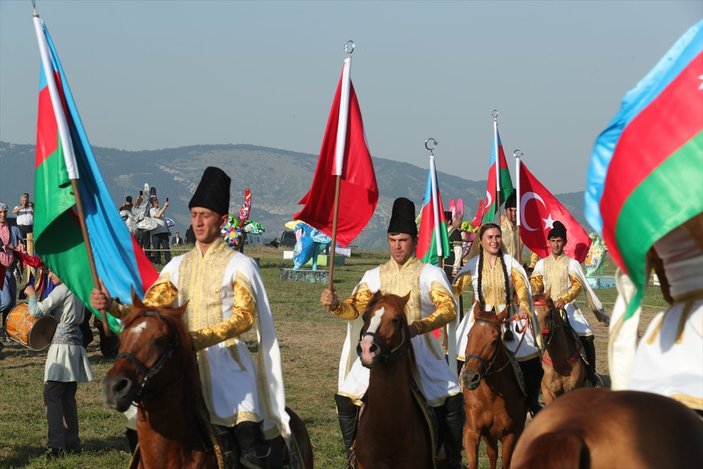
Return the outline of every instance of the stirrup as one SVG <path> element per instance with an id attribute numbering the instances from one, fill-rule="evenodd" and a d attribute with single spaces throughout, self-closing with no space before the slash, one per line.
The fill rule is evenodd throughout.
<path id="1" fill-rule="evenodd" d="M 250 469 L 265 469 L 269 468 L 269 464 L 268 459 L 271 453 L 271 449 L 269 445 L 265 454 L 261 455 L 257 454 L 256 450 L 248 451 L 250 452 L 240 454 L 240 462 L 243 467 Z"/>
<path id="2" fill-rule="evenodd" d="M 602 379 L 598 373 L 594 373 L 590 376 L 588 376 L 587 380 L 591 386 L 592 387 L 594 388 L 605 387 L 605 385 Z"/>

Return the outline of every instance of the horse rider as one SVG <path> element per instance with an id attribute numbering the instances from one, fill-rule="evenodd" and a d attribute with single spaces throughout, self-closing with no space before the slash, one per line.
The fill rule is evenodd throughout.
<path id="1" fill-rule="evenodd" d="M 235 465 L 232 441 L 239 443 L 241 465 L 248 468 L 280 467 L 282 462 L 269 457 L 271 447 L 266 440 L 281 436 L 287 438 L 290 433 L 284 393 L 279 349 L 266 292 L 256 263 L 250 258 L 228 246 L 221 237 L 220 228 L 227 222 L 230 196 L 230 177 L 217 167 L 207 167 L 189 205 L 192 225 L 196 240 L 195 247 L 187 253 L 173 258 L 163 269 L 157 281 L 145 293 L 144 304 L 151 307 L 186 305 L 185 317 L 197 357 L 204 398 L 215 432 L 221 437 L 227 467 Z M 107 292 L 94 288 L 90 304 L 97 309 L 106 309 L 118 317 L 124 316 L 130 308 L 108 298 Z M 258 353 L 254 359 L 239 336 L 253 328 L 257 331 Z"/>
<path id="2" fill-rule="evenodd" d="M 671 230 L 654 243 L 648 254 L 648 264 L 654 268 L 658 278 L 663 296 L 670 306 L 653 318 L 641 339 L 637 341 L 640 314 L 639 307 L 634 317 L 625 320 L 623 316 L 628 305 L 636 289 L 627 276 L 619 272 L 616 277 L 619 296 L 614 309 L 610 332 L 609 365 L 613 381 L 613 389 L 626 389 L 656 393 L 678 400 L 703 416 L 703 288 L 703 212 Z"/>
<path id="3" fill-rule="evenodd" d="M 494 311 L 498 313 L 508 306 L 512 310 L 506 323 L 503 343 L 516 359 L 522 376 L 527 397 L 527 406 L 532 416 L 542 409 L 538 401 L 542 376 L 541 355 L 541 336 L 532 307 L 530 285 L 526 272 L 516 259 L 501 250 L 502 234 L 500 226 L 494 223 L 485 223 L 479 230 L 478 236 L 480 245 L 478 254 L 470 259 L 455 277 L 452 287 L 455 295 L 459 296 L 470 283 L 472 285 L 475 299 L 484 311 Z M 464 317 L 459 327 L 456 338 L 460 361 L 464 360 L 463 354 L 466 348 L 468 332 L 474 322 L 473 312 Z M 518 298 L 517 309 L 513 301 L 514 292 Z"/>
<path id="4" fill-rule="evenodd" d="M 552 254 L 538 261 L 530 278 L 530 282 L 533 294 L 549 291 L 555 307 L 566 312 L 569 325 L 578 336 L 584 349 L 587 362 L 587 381 L 594 387 L 599 387 L 603 385 L 602 381 L 596 371 L 596 353 L 593 332 L 587 320 L 584 316 L 575 300 L 583 290 L 594 314 L 601 322 L 608 324 L 609 318 L 598 298 L 588 284 L 578 261 L 564 254 L 564 247 L 567 242 L 567 228 L 559 221 L 554 221 L 552 229 L 548 232 L 547 236 Z"/>
<path id="5" fill-rule="evenodd" d="M 514 192 L 505 200 L 505 210 L 500 219 L 500 225 L 502 236 L 502 252 L 511 256 L 521 263 L 521 255 L 519 231 L 517 225 L 516 192 Z"/>
<path id="6" fill-rule="evenodd" d="M 339 368 L 338 390 L 335 397 L 340 427 L 345 447 L 349 453 L 352 446 L 356 429 L 358 410 L 369 383 L 369 370 L 363 367 L 358 357 L 353 353 L 361 325 L 360 315 L 366 308 L 375 292 L 380 291 L 385 294 L 411 295 L 405 310 L 417 367 L 418 385 L 429 405 L 437 410 L 441 435 L 443 439 L 448 463 L 451 468 L 461 468 L 462 433 L 465 419 L 463 400 L 456 373 L 450 369 L 437 342 L 429 332 L 453 322 L 456 317 L 456 304 L 446 277 L 442 269 L 422 262 L 415 256 L 418 230 L 415 221 L 415 205 L 407 198 L 397 198 L 394 203 L 387 236 L 391 257 L 388 262 L 366 272 L 348 299 L 340 301 L 335 290 L 327 288 L 321 293 L 321 304 L 334 315 L 350 322 Z"/>

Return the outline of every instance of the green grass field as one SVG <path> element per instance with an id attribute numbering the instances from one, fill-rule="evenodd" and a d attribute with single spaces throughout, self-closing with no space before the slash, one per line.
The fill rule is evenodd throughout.
<path id="1" fill-rule="evenodd" d="M 336 388 L 337 366 L 346 324 L 321 309 L 319 298 L 323 285 L 285 282 L 280 279 L 280 268 L 291 267 L 291 261 L 282 260 L 282 250 L 258 247 L 247 250 L 247 254 L 258 258 L 275 320 L 282 356 L 287 402 L 305 421 L 311 436 L 316 466 L 320 468 L 340 468 L 344 466 L 344 452 L 338 428 L 333 398 Z M 96 381 L 79 385 L 77 392 L 80 428 L 85 453 L 51 461 L 39 455 L 46 446 L 46 423 L 43 406 L 43 374 L 45 353 L 31 351 L 13 342 L 6 345 L 1 353 L 0 372 L 0 467 L 59 468 L 99 468 L 126 467 L 129 461 L 128 446 L 123 434 L 125 419 L 123 415 L 107 408 L 102 398 L 102 381 L 112 361 L 103 359 L 98 349 L 97 339 L 87 348 Z M 381 253 L 356 253 L 352 258 L 345 259 L 345 265 L 335 267 L 335 286 L 343 297 L 348 295 L 364 271 L 386 261 L 388 255 Z M 599 373 L 607 374 L 606 347 L 608 330 L 589 315 L 588 319 L 595 330 Z M 645 299 L 645 320 L 666 305 L 657 289 L 650 288 Z M 607 308 L 611 309 L 616 295 L 614 289 L 596 291 Z M 613 273 L 612 264 L 607 264 L 604 272 Z M 639 327 L 644 330 L 646 320 Z M 484 457 L 481 464 L 488 466 Z"/>

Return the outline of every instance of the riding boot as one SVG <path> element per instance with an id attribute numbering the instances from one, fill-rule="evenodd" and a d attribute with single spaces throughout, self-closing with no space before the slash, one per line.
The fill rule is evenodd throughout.
<path id="1" fill-rule="evenodd" d="M 446 463 L 445 467 L 449 469 L 461 469 L 462 465 L 462 457 L 461 453 L 462 449 L 463 431 L 465 420 L 465 411 L 463 397 L 462 393 L 447 397 L 442 408 L 438 413 L 440 418 L 438 423 L 441 437 L 444 445 L 446 459 Z"/>
<path id="2" fill-rule="evenodd" d="M 590 336 L 579 336 L 580 340 L 583 346 L 588 363 L 586 367 L 587 379 L 592 387 L 602 387 L 602 382 L 596 371 L 596 353 L 593 334 Z"/>
<path id="3" fill-rule="evenodd" d="M 540 388 L 543 372 L 539 356 L 529 360 L 519 362 L 520 367 L 523 375 L 525 386 L 525 391 L 527 395 L 527 407 L 532 416 L 536 415 L 542 408 L 539 402 L 539 398 Z"/>
<path id="4" fill-rule="evenodd" d="M 351 454 L 351 449 L 354 442 L 357 425 L 358 413 L 358 408 L 350 398 L 336 394 L 334 397 L 336 405 L 340 429 L 347 455 Z"/>
<path id="5" fill-rule="evenodd" d="M 265 439 L 262 431 L 260 422 L 242 422 L 234 427 L 234 432 L 240 451 L 240 462 L 243 467 L 251 469 L 270 469 L 269 457 L 270 453 L 270 447 Z"/>

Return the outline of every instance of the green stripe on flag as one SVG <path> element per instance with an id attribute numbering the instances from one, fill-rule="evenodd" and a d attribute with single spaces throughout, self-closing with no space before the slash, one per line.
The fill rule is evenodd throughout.
<path id="1" fill-rule="evenodd" d="M 639 304 L 646 281 L 645 275 L 646 255 L 653 243 L 675 228 L 699 213 L 703 212 L 703 181 L 701 177 L 703 165 L 703 131 L 699 133 L 660 164 L 630 195 L 620 211 L 615 234 L 619 250 L 625 264 L 628 268 L 628 274 L 638 289 L 636 300 L 632 302 L 625 317 L 629 318 Z"/>

